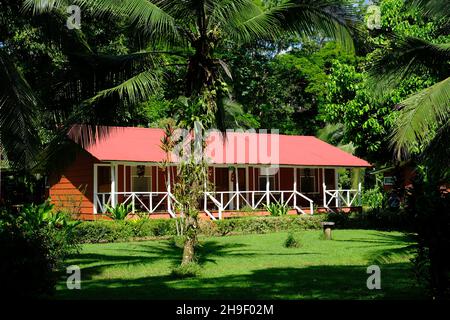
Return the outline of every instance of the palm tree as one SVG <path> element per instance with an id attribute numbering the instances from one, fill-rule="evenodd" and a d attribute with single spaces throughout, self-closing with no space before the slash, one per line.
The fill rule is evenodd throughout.
<path id="1" fill-rule="evenodd" d="M 429 156 L 436 155 L 435 160 L 448 160 L 449 156 L 448 140 L 447 138 L 450 131 L 449 123 L 450 107 L 450 43 L 434 43 L 428 40 L 415 37 L 407 37 L 403 38 L 393 35 L 393 48 L 385 55 L 378 59 L 372 67 L 370 73 L 377 91 L 383 91 L 398 84 L 399 82 L 412 74 L 419 74 L 427 72 L 437 79 L 437 83 L 423 90 L 412 95 L 400 103 L 400 110 L 391 137 L 391 143 L 398 159 L 406 158 L 421 145 L 425 147 L 425 153 Z M 420 9 L 424 15 L 432 17 L 437 20 L 443 19 L 443 27 L 437 31 L 437 35 L 447 34 L 450 26 L 450 12 L 448 4 L 440 0 L 412 0 L 408 3 Z"/>
<path id="2" fill-rule="evenodd" d="M 39 140 L 37 137 L 36 117 L 37 99 L 34 93 L 20 71 L 0 46 L 0 151 L 4 152 L 10 165 L 23 167 L 31 163 L 39 147 Z"/>

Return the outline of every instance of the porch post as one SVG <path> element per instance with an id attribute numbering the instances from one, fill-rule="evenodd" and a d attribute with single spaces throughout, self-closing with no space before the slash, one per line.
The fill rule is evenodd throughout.
<path id="1" fill-rule="evenodd" d="M 296 195 L 297 187 L 297 169 L 295 166 L 293 169 L 293 176 L 294 174 L 293 181 L 293 190 L 294 196 L 293 194 L 294 200 L 294 209 L 297 205 L 297 193 Z"/>
<path id="2" fill-rule="evenodd" d="M 335 201 L 335 206 L 338 207 L 339 207 L 339 190 L 338 183 L 339 175 L 337 167 L 335 170 L 335 192 L 336 196 Z"/>
<path id="3" fill-rule="evenodd" d="M 94 164 L 93 167 L 93 189 L 93 195 L 94 193 L 93 202 L 93 213 L 96 214 L 97 214 L 97 206 L 98 188 L 98 168 L 97 164 Z"/>
<path id="4" fill-rule="evenodd" d="M 359 169 L 360 170 L 358 176 L 358 205 L 361 206 L 362 206 L 362 186 L 361 179 L 362 171 L 363 170 Z"/>
<path id="5" fill-rule="evenodd" d="M 168 166 L 167 171 L 168 172 L 167 177 L 167 190 L 165 190 L 169 193 L 171 193 L 171 168 L 172 167 Z"/>
<path id="6" fill-rule="evenodd" d="M 293 168 L 293 190 L 296 191 L 297 191 L 297 168 L 295 168 L 297 167 Z"/>
<path id="7" fill-rule="evenodd" d="M 167 195 L 167 209 L 169 213 L 172 211 L 171 204 L 171 168 L 169 165 L 167 168 L 167 185 L 166 189 Z"/>
<path id="8" fill-rule="evenodd" d="M 238 211 L 240 209 L 239 200 L 239 172 L 237 167 L 235 167 L 235 180 L 236 186 L 235 184 L 236 194 L 236 205 Z"/>
<path id="9" fill-rule="evenodd" d="M 326 192 L 325 175 L 325 168 L 322 168 L 322 184 L 323 200 L 323 206 L 326 207 Z"/>
<path id="10" fill-rule="evenodd" d="M 207 190 L 208 192 L 207 188 L 209 180 L 209 171 L 210 173 L 209 168 L 211 167 L 207 167 L 206 172 L 207 170 L 207 175 L 205 180 L 204 183 L 204 208 L 206 213 L 207 207 Z"/>
<path id="11" fill-rule="evenodd" d="M 115 192 L 115 203 L 117 206 L 118 202 L 118 191 L 119 193 L 118 185 L 119 175 L 118 164 L 113 165 L 115 166 L 115 180 L 116 180 L 114 192 Z"/>
<path id="12" fill-rule="evenodd" d="M 112 162 L 110 167 L 111 169 L 111 189 L 110 202 L 112 207 L 115 207 L 116 205 L 116 200 L 115 196 L 116 196 L 115 192 L 116 188 L 116 167 Z"/>
<path id="13" fill-rule="evenodd" d="M 270 179 L 268 174 L 267 176 L 268 170 L 266 173 L 266 202 L 268 206 L 270 202 Z"/>

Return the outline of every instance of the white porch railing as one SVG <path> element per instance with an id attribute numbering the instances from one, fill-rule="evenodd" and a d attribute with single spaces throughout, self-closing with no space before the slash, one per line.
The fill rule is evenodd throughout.
<path id="1" fill-rule="evenodd" d="M 242 210 L 245 206 L 254 210 L 259 209 L 265 210 L 265 205 L 272 203 L 279 203 L 284 204 L 291 208 L 295 209 L 302 214 L 306 214 L 304 208 L 309 206 L 309 213 L 313 215 L 314 209 L 314 201 L 300 192 L 292 190 L 287 191 L 271 190 L 267 191 L 237 191 L 205 192 L 203 207 L 204 212 L 212 219 L 217 219 L 212 212 L 218 212 L 219 219 L 222 219 L 223 210 Z M 171 217 L 176 217 L 174 208 L 174 204 L 178 202 L 172 193 L 168 192 L 118 192 L 108 193 L 94 193 L 94 199 L 95 213 L 105 213 L 107 205 L 111 205 L 112 202 L 116 204 L 131 204 L 131 212 L 146 212 L 150 214 L 157 212 L 168 212 Z M 323 188 L 323 206 L 326 208 L 335 207 L 340 208 L 361 205 L 361 184 L 359 184 L 358 189 L 329 190 L 324 183 Z"/>
<path id="2" fill-rule="evenodd" d="M 330 205 L 336 207 L 336 208 L 349 207 L 355 206 L 356 202 L 358 206 L 361 206 L 361 183 L 358 184 L 358 189 L 333 189 L 335 190 L 326 189 L 326 185 L 323 183 L 323 206 L 329 209 Z"/>
<path id="3" fill-rule="evenodd" d="M 115 192 L 114 195 L 116 198 L 122 196 L 122 201 L 115 201 L 115 203 L 126 204 L 124 205 L 131 204 L 132 213 L 134 213 L 138 210 L 152 214 L 156 211 L 167 211 L 172 217 L 176 217 L 175 213 L 173 209 L 173 204 L 177 202 L 172 193 L 166 192 Z M 105 213 L 107 205 L 110 205 L 112 197 L 111 198 L 111 193 L 97 193 L 94 198 L 95 204 L 97 207 L 97 212 Z"/>
<path id="4" fill-rule="evenodd" d="M 226 210 L 239 210 L 245 207 L 249 207 L 252 209 L 264 208 L 264 205 L 268 205 L 273 202 L 284 204 L 295 209 L 303 214 L 307 213 L 302 209 L 298 200 L 298 197 L 305 199 L 308 203 L 311 215 L 313 213 L 314 208 L 313 204 L 313 200 L 309 198 L 297 191 L 275 191 L 271 190 L 269 191 L 233 191 L 211 192 L 205 192 L 204 203 L 204 210 L 211 218 L 215 220 L 215 216 L 211 213 L 208 201 L 210 199 L 214 207 L 214 209 L 218 211 L 219 219 L 222 219 L 222 213 Z"/>

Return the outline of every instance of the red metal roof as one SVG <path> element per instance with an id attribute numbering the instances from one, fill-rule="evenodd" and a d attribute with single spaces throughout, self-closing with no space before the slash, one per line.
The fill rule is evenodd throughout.
<path id="1" fill-rule="evenodd" d="M 270 164 L 308 166 L 341 167 L 367 167 L 371 166 L 368 162 L 352 155 L 313 136 L 294 136 L 271 134 L 239 132 L 228 133 L 224 143 L 223 137 L 217 131 L 207 137 L 207 156 L 214 164 Z M 160 146 L 164 131 L 160 129 L 125 127 L 108 127 L 107 134 L 85 149 L 96 158 L 101 161 L 160 162 L 166 157 Z"/>

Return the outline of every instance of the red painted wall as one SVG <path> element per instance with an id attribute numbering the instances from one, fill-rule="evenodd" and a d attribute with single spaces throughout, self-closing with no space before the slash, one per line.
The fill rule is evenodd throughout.
<path id="1" fill-rule="evenodd" d="M 292 168 L 280 168 L 280 189 L 283 190 L 293 190 L 294 178 L 294 169 Z"/>
<path id="2" fill-rule="evenodd" d="M 56 208 L 76 214 L 80 218 L 89 220 L 94 219 L 93 212 L 93 165 L 98 161 L 86 152 L 82 151 L 78 155 L 72 165 L 65 169 L 63 174 L 50 176 L 49 179 L 50 186 L 49 195 Z"/>

